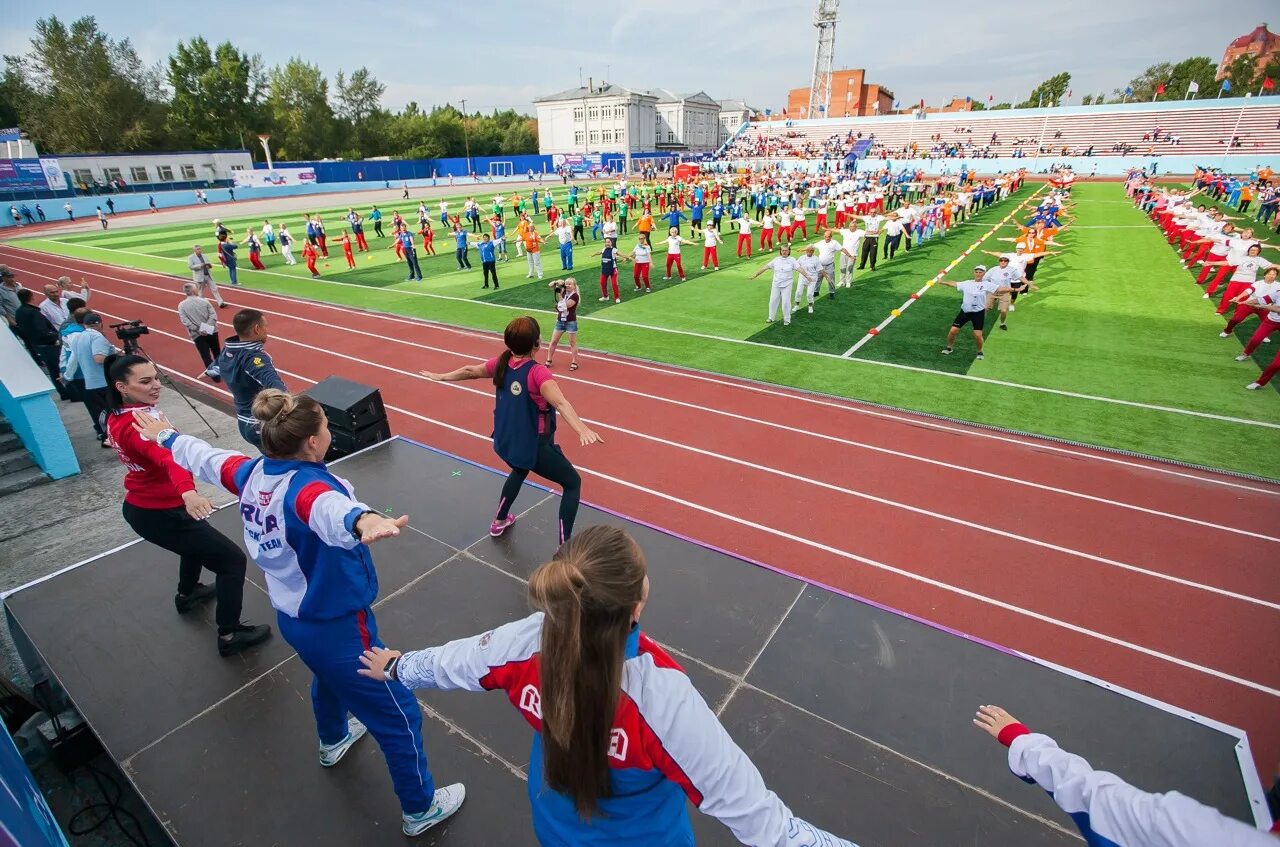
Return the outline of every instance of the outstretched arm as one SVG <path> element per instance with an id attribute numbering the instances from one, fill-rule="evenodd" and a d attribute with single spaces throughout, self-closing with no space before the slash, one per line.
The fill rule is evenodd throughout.
<path id="1" fill-rule="evenodd" d="M 462 367 L 446 373 L 437 373 L 420 369 L 419 374 L 433 381 L 462 381 L 476 379 L 484 379 L 489 377 L 484 364 L 477 364 Z"/>

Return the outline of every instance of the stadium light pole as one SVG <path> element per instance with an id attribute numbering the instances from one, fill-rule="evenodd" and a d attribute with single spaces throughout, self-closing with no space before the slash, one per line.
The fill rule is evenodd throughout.
<path id="1" fill-rule="evenodd" d="M 468 175 L 472 174 L 472 165 L 469 150 L 469 139 L 466 122 L 466 99 L 461 99 L 462 109 L 462 126 L 464 134 L 464 145 L 465 149 Z"/>

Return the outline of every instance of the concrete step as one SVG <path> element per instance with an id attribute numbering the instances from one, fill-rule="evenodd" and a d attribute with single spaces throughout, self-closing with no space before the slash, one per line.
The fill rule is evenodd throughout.
<path id="1" fill-rule="evenodd" d="M 16 493 L 33 487 L 51 482 L 50 478 L 36 466 L 6 474 L 0 475 L 0 496 Z"/>
<path id="2" fill-rule="evenodd" d="M 18 449 L 25 449 L 17 435 L 11 431 L 6 433 L 0 433 L 0 452 Z"/>
<path id="3" fill-rule="evenodd" d="M 33 459 L 25 449 L 17 449 L 0 452 L 0 476 L 35 466 Z"/>
<path id="4" fill-rule="evenodd" d="M 8 420 L 0 416 L 0 434 L 12 433 L 12 426 Z"/>

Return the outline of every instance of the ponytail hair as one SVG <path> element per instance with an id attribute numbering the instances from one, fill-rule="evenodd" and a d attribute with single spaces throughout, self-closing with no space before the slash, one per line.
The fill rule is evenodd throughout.
<path id="1" fill-rule="evenodd" d="M 252 415 L 260 424 L 260 433 L 263 453 L 270 458 L 293 458 L 300 452 L 307 439 L 319 433 L 324 418 L 322 409 L 315 399 L 307 395 L 294 395 L 278 389 L 265 389 L 258 393 L 252 404 Z"/>
<path id="2" fill-rule="evenodd" d="M 141 356 L 130 354 L 113 354 L 107 355 L 104 359 L 103 366 L 107 384 L 106 388 L 108 397 L 108 412 L 114 412 L 123 407 L 126 402 L 115 383 L 127 381 L 134 367 L 140 364 L 151 364 L 149 360 Z"/>
<path id="3" fill-rule="evenodd" d="M 504 330 L 504 342 L 507 348 L 500 354 L 493 376 L 493 385 L 498 388 L 502 387 L 508 365 L 513 356 L 525 357 L 531 355 L 538 345 L 540 338 L 540 327 L 535 318 L 528 316 L 521 316 L 512 320 Z"/>
<path id="4" fill-rule="evenodd" d="M 567 541 L 550 562 L 540 567 L 530 578 L 528 590 L 531 605 L 544 613 L 539 664 L 545 778 L 551 788 L 569 797 L 584 820 L 599 810 L 599 801 L 612 795 L 607 751 L 620 694 L 626 643 L 632 629 L 632 614 L 644 597 L 645 561 L 639 546 L 623 529 L 594 525 Z"/>

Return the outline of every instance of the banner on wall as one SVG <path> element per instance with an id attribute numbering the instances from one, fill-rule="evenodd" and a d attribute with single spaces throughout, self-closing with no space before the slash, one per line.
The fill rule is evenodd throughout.
<path id="1" fill-rule="evenodd" d="M 50 190 L 63 190 L 67 188 L 65 175 L 60 166 L 60 161 L 56 158 L 40 158 L 41 165 L 47 185 Z"/>
<path id="2" fill-rule="evenodd" d="M 12 160 L 0 160 L 0 189 L 15 190 L 45 190 L 49 185 L 40 159 L 14 159 Z M 61 180 L 61 172 L 58 179 Z"/>
<path id="3" fill-rule="evenodd" d="M 603 168 L 602 154 L 553 154 L 552 159 L 553 167 L 558 169 L 562 167 L 568 168 L 572 173 L 586 173 Z"/>
<path id="4" fill-rule="evenodd" d="M 267 188 L 281 186 L 315 184 L 317 179 L 315 170 L 310 168 L 298 168 L 282 169 L 267 169 L 241 170 L 233 171 L 234 186 L 247 188 L 262 187 Z"/>

